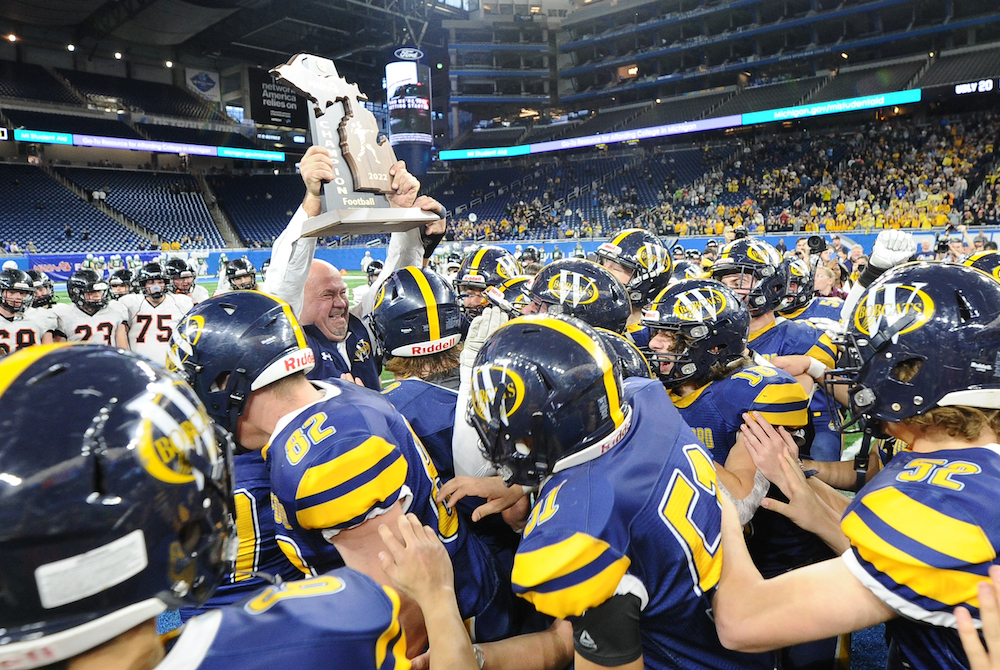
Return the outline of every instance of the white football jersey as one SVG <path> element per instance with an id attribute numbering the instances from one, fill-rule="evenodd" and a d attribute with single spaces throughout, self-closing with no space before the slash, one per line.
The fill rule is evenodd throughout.
<path id="1" fill-rule="evenodd" d="M 130 349 L 145 356 L 160 366 L 166 365 L 171 336 L 176 325 L 180 320 L 193 306 L 191 299 L 186 296 L 167 293 L 160 305 L 154 306 L 141 294 L 129 294 L 119 299 L 118 304 L 124 306 L 128 312 L 129 339 Z"/>
<path id="2" fill-rule="evenodd" d="M 58 330 L 71 342 L 86 342 L 116 346 L 115 332 L 119 324 L 127 322 L 127 311 L 113 299 L 110 303 L 94 314 L 89 315 L 74 304 L 59 303 L 52 308 L 58 318 Z"/>
<path id="3" fill-rule="evenodd" d="M 30 346 L 40 344 L 45 333 L 54 330 L 54 321 L 47 310 L 28 308 L 20 318 L 8 319 L 0 313 L 0 356 Z"/>
<path id="4" fill-rule="evenodd" d="M 175 294 L 178 295 L 186 295 L 187 298 L 191 299 L 193 304 L 196 306 L 211 296 L 205 288 L 197 284 L 193 284 L 190 293 L 186 294 Z"/>

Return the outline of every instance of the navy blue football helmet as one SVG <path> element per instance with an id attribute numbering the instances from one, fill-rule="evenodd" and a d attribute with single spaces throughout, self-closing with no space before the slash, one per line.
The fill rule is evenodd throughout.
<path id="1" fill-rule="evenodd" d="M 732 241 L 723 247 L 711 270 L 712 278 L 721 281 L 728 275 L 738 275 L 744 287 L 734 289 L 739 295 L 743 296 L 752 317 L 776 310 L 784 299 L 787 285 L 781 257 L 772 245 L 758 238 L 749 237 Z"/>
<path id="2" fill-rule="evenodd" d="M 308 346 L 303 332 L 289 305 L 274 297 L 255 291 L 232 291 L 202 302 L 187 313 L 174 330 L 167 356 L 168 369 L 179 372 L 193 388 L 205 405 L 210 417 L 238 438 L 237 424 L 251 392 L 298 372 L 308 373 L 315 366 L 314 354 Z"/>
<path id="3" fill-rule="evenodd" d="M 847 366 L 826 373 L 827 388 L 832 398 L 835 384 L 847 384 L 851 415 L 860 423 L 893 422 L 924 413 L 937 406 L 960 405 L 982 408 L 1000 408 L 1000 327 L 1000 283 L 982 271 L 957 264 L 918 262 L 898 266 L 882 274 L 861 297 L 848 323 L 846 350 Z M 851 427 L 841 424 L 842 431 Z"/>
<path id="4" fill-rule="evenodd" d="M 32 305 L 38 308 L 45 308 L 55 303 L 55 295 L 54 284 L 50 277 L 45 272 L 38 270 L 32 269 L 27 271 L 35 290 L 34 299 Z"/>
<path id="5" fill-rule="evenodd" d="M 230 571 L 237 545 L 231 516 L 232 476 L 229 452 L 220 443 L 202 404 L 186 384 L 135 354 L 104 346 L 59 344 L 30 347 L 0 360 L 4 435 L 0 442 L 0 586 L 4 604 L 0 609 L 0 667 L 32 668 L 54 664 L 93 648 L 171 608 L 202 606 Z"/>
<path id="6" fill-rule="evenodd" d="M 488 245 L 476 249 L 463 260 L 455 279 L 455 285 L 458 297 L 463 303 L 462 308 L 470 320 L 481 313 L 487 305 L 484 300 L 479 306 L 465 307 L 464 302 L 469 290 L 485 291 L 492 286 L 497 286 L 505 281 L 523 273 L 521 265 L 512 253 L 501 247 Z"/>
<path id="7" fill-rule="evenodd" d="M 692 279 L 679 282 L 660 293 L 644 313 L 641 324 L 651 329 L 651 339 L 657 330 L 666 330 L 674 336 L 674 345 L 670 351 L 651 351 L 650 358 L 653 367 L 667 388 L 675 388 L 689 381 L 699 381 L 707 378 L 713 369 L 726 368 L 742 360 L 746 347 L 751 318 L 746 305 L 733 290 L 713 280 Z M 669 370 L 663 369 L 669 363 Z"/>
<path id="8" fill-rule="evenodd" d="M 379 288 L 375 298 L 374 307 L 368 321 L 383 350 L 390 356 L 413 357 L 441 352 L 456 346 L 461 340 L 461 314 L 454 292 L 445 279 L 428 268 L 405 267 L 395 271 Z"/>
<path id="9" fill-rule="evenodd" d="M 233 290 L 255 290 L 257 287 L 257 271 L 254 265 L 245 257 L 229 260 L 226 264 L 225 273 L 229 287 Z"/>
<path id="10" fill-rule="evenodd" d="M 600 328 L 595 328 L 609 351 L 614 353 L 623 378 L 636 377 L 651 379 L 656 378 L 647 359 L 633 342 L 621 334 Z"/>
<path id="11" fill-rule="evenodd" d="M 549 314 L 562 314 L 577 317 L 591 326 L 623 333 L 632 312 L 631 304 L 624 285 L 605 268 L 592 261 L 574 258 L 566 258 L 549 264 L 534 277 L 528 290 L 528 297 L 537 309 L 544 303 Z"/>
<path id="12" fill-rule="evenodd" d="M 507 485 L 517 484 L 536 486 L 549 475 L 595 456 L 616 430 L 626 430 L 630 410 L 622 398 L 622 378 L 613 353 L 608 351 L 597 331 L 578 319 L 537 314 L 511 320 L 488 339 L 477 355 L 472 375 L 472 393 L 467 418 L 480 436 L 485 457 L 496 466 Z"/>
<path id="13" fill-rule="evenodd" d="M 595 252 L 602 266 L 609 260 L 631 270 L 631 277 L 626 284 L 630 300 L 636 307 L 641 308 L 648 304 L 669 282 L 673 265 L 673 261 L 670 252 L 658 237 L 642 229 L 634 228 L 620 231 L 607 242 L 600 245 Z"/>
<path id="14" fill-rule="evenodd" d="M 980 251 L 968 257 L 962 264 L 985 272 L 1000 281 L 1000 252 L 990 250 L 988 251 Z"/>
<path id="15" fill-rule="evenodd" d="M 95 314 L 106 306 L 110 300 L 110 285 L 95 270 L 85 269 L 73 273 L 67 283 L 67 291 L 71 301 L 81 310 L 90 315 Z M 97 300 L 88 300 L 86 295 L 96 293 L 100 294 Z"/>
<path id="16" fill-rule="evenodd" d="M 26 309 L 32 305 L 35 293 L 33 281 L 26 272 L 16 268 L 12 268 L 0 271 L 0 306 L 18 316 L 23 314 Z"/>
<path id="17" fill-rule="evenodd" d="M 527 291 L 532 279 L 530 275 L 519 275 L 505 281 L 500 285 L 488 288 L 484 295 L 490 304 L 499 308 L 513 318 L 521 315 L 524 307 L 529 301 Z"/>
<path id="18" fill-rule="evenodd" d="M 671 281 L 680 281 L 686 279 L 696 279 L 701 278 L 706 274 L 700 264 L 689 260 L 681 260 L 674 264 L 671 276 Z"/>
<path id="19" fill-rule="evenodd" d="M 783 313 L 790 313 L 801 309 L 807 306 L 815 295 L 813 270 L 807 262 L 799 258 L 788 258 L 783 261 L 784 266 L 783 273 L 787 278 L 786 289 L 786 298 L 779 310 Z"/>

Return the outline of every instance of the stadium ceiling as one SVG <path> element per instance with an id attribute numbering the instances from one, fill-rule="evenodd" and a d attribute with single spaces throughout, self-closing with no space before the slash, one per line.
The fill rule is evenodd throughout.
<path id="1" fill-rule="evenodd" d="M 391 47 L 410 44 L 420 46 L 428 39 L 435 41 L 433 26 L 436 19 L 446 18 L 457 10 L 429 0 L 6 0 L 0 4 L 0 18 L 38 28 L 70 31 L 76 43 L 93 45 L 110 40 L 170 48 L 183 53 L 220 60 L 253 63 L 268 67 L 283 61 L 295 53 L 307 52 L 328 57 L 358 69 L 357 75 L 373 77 L 386 64 L 385 52 Z"/>

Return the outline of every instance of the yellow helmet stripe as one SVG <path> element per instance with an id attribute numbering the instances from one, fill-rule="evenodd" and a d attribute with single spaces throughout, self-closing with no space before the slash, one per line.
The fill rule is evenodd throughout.
<path id="1" fill-rule="evenodd" d="M 22 349 L 10 355 L 0 359 L 0 398 L 14 382 L 26 369 L 49 353 L 57 349 L 72 346 L 68 343 L 57 343 L 59 344 L 37 345 Z"/>
<path id="2" fill-rule="evenodd" d="M 574 341 L 590 354 L 602 370 L 605 388 L 609 401 L 612 419 L 616 427 L 621 425 L 624 419 L 618 388 L 614 374 L 614 367 L 601 345 L 585 333 L 569 323 L 548 317 L 543 319 L 543 325 L 552 329 L 564 335 Z"/>
<path id="3" fill-rule="evenodd" d="M 429 327 L 429 341 L 435 341 L 441 338 L 440 318 L 434 293 L 427 279 L 419 269 L 415 267 L 407 267 L 406 269 L 411 275 L 416 283 L 427 306 L 428 321 Z"/>
<path id="4" fill-rule="evenodd" d="M 478 271 L 484 255 L 490 250 L 487 246 L 477 251 L 470 266 L 470 271 Z"/>
<path id="5" fill-rule="evenodd" d="M 616 246 L 620 246 L 621 243 L 625 238 L 634 233 L 640 229 L 627 229 L 620 232 L 612 239 L 611 243 Z"/>
<path id="6" fill-rule="evenodd" d="M 277 297 L 270 294 L 263 294 L 272 299 L 281 306 L 284 313 L 292 325 L 293 329 L 299 348 L 307 348 L 308 346 L 304 333 L 298 320 L 292 311 L 291 307 L 288 303 Z"/>

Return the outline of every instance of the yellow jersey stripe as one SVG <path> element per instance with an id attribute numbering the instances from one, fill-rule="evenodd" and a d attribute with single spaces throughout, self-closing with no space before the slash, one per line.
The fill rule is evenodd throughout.
<path id="1" fill-rule="evenodd" d="M 940 553 L 972 565 L 991 562 L 997 557 L 991 543 L 981 527 L 948 516 L 911 498 L 895 488 L 885 488 L 864 496 L 861 503 L 887 524 L 902 534 L 915 540 Z"/>
<path id="2" fill-rule="evenodd" d="M 234 504 L 236 516 L 236 528 L 239 541 L 237 558 L 235 563 L 233 582 L 238 582 L 251 579 L 258 565 L 260 546 L 260 533 L 256 511 L 256 499 L 243 488 L 234 492 Z"/>
<path id="3" fill-rule="evenodd" d="M 379 504 L 384 502 L 401 489 L 405 482 L 407 471 L 407 461 L 398 453 L 396 460 L 371 480 L 341 496 L 320 504 L 298 510 L 295 517 L 302 527 L 308 529 L 323 529 L 334 528 L 366 514 Z"/>
<path id="4" fill-rule="evenodd" d="M 276 535 L 275 538 L 279 548 L 285 556 L 292 564 L 296 568 L 307 577 L 312 577 L 317 574 L 309 567 L 306 564 L 297 545 L 291 539 L 284 536 Z"/>
<path id="5" fill-rule="evenodd" d="M 572 573 L 590 564 L 596 560 L 611 547 L 607 542 L 582 533 L 578 532 L 558 543 L 527 552 L 520 552 L 516 554 L 512 580 L 517 584 L 529 588 L 554 580 Z"/>
<path id="6" fill-rule="evenodd" d="M 335 488 L 370 469 L 395 450 L 396 447 L 381 437 L 373 435 L 356 447 L 327 462 L 307 468 L 301 479 L 296 492 L 297 500 Z"/>
<path id="7" fill-rule="evenodd" d="M 618 388 L 614 374 L 614 367 L 602 347 L 595 341 L 582 331 L 568 323 L 544 316 L 544 325 L 563 334 L 578 344 L 590 354 L 602 370 L 605 388 L 610 404 L 611 417 L 616 427 L 620 426 L 624 420 Z"/>
<path id="8" fill-rule="evenodd" d="M 429 327 L 429 341 L 435 341 L 441 338 L 440 320 L 434 293 L 426 278 L 418 268 L 412 267 L 405 268 L 411 275 L 416 283 L 427 306 L 427 311 Z"/>
<path id="9" fill-rule="evenodd" d="M 791 427 L 801 427 L 808 423 L 808 409 L 804 407 L 800 410 L 782 412 L 772 412 L 759 409 L 753 410 L 759 412 L 770 424 Z"/>
<path id="10" fill-rule="evenodd" d="M 902 551 L 884 540 L 868 527 L 855 511 L 841 521 L 843 530 L 860 556 L 877 570 L 897 583 L 910 589 L 919 595 L 932 599 L 950 606 L 966 603 L 978 608 L 977 585 L 983 581 L 983 577 L 972 573 L 935 568 Z"/>
<path id="11" fill-rule="evenodd" d="M 57 349 L 72 346 L 68 343 L 57 343 L 59 344 L 37 345 L 27 347 L 0 359 L 0 397 L 25 370 L 47 354 Z"/>
<path id="12" fill-rule="evenodd" d="M 785 383 L 769 384 L 763 387 L 755 398 L 754 402 L 769 405 L 790 403 L 807 405 L 809 399 L 801 385 L 794 381 L 790 381 Z"/>
<path id="13" fill-rule="evenodd" d="M 623 556 L 589 579 L 567 588 L 551 592 L 528 591 L 519 595 L 533 604 L 538 611 L 548 615 L 560 618 L 582 615 L 584 611 L 601 604 L 613 596 L 616 588 L 627 571 L 630 564 L 630 558 Z M 515 571 L 517 558 L 515 556 Z"/>
<path id="14" fill-rule="evenodd" d="M 811 357 L 823 363 L 826 367 L 831 369 L 836 367 L 836 362 L 829 352 L 836 350 L 832 342 L 823 343 L 822 338 L 820 343 L 810 348 L 806 355 Z M 822 337 L 828 339 L 825 333 Z M 821 346 L 825 344 L 827 347 Z"/>
<path id="15" fill-rule="evenodd" d="M 400 624 L 399 620 L 400 602 L 399 596 L 394 589 L 386 586 L 382 586 L 384 592 L 392 604 L 392 612 L 390 624 L 381 634 L 376 643 L 375 654 L 376 652 L 375 664 L 376 668 L 381 668 L 386 657 L 389 652 L 389 645 L 394 638 L 400 633 Z M 404 646 L 404 658 L 405 656 L 405 644 Z"/>

